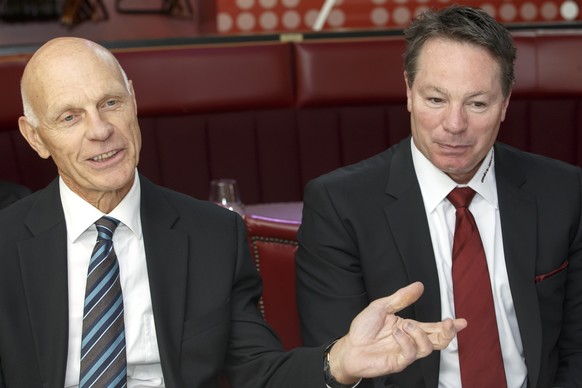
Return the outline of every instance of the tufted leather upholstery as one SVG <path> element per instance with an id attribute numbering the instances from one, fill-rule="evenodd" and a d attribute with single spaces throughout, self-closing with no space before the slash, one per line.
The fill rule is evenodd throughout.
<path id="1" fill-rule="evenodd" d="M 301 200 L 305 183 L 318 175 L 377 153 L 409 135 L 409 117 L 406 106 L 402 64 L 403 40 L 400 36 L 387 37 L 309 40 L 298 42 L 266 42 L 246 44 L 159 46 L 114 50 L 136 90 L 143 141 L 140 171 L 157 183 L 200 198 L 207 198 L 209 181 L 214 178 L 235 178 L 239 182 L 242 199 L 247 204 Z M 515 32 L 518 55 L 516 66 L 516 83 L 506 119 L 500 133 L 500 140 L 523 149 L 582 166 L 582 30 L 533 30 Z M 17 128 L 17 119 L 22 110 L 19 97 L 19 79 L 28 55 L 17 55 L 0 59 L 0 178 L 20 183 L 35 190 L 46 185 L 57 174 L 51 161 L 41 160 L 23 140 Z"/>
<path id="2" fill-rule="evenodd" d="M 301 338 L 298 313 L 296 305 L 295 284 L 295 265 L 294 258 L 297 247 L 296 233 L 300 223 L 296 221 L 280 220 L 253 215 L 246 215 L 245 219 L 252 256 L 263 280 L 263 295 L 259 303 L 259 307 L 265 319 L 273 328 L 280 338 L 284 346 L 287 350 L 301 345 Z"/>

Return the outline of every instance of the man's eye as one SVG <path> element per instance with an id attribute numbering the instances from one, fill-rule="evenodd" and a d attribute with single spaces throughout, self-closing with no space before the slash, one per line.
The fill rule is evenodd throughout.
<path id="1" fill-rule="evenodd" d="M 106 106 L 111 107 L 116 105 L 117 104 L 117 100 L 109 100 L 106 102 Z"/>
<path id="2" fill-rule="evenodd" d="M 64 121 L 67 122 L 73 121 L 75 116 L 73 115 L 68 115 L 64 117 Z"/>

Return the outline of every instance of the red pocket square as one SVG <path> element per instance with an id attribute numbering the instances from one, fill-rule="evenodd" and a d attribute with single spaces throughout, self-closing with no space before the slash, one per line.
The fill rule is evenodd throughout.
<path id="1" fill-rule="evenodd" d="M 537 283 L 546 279 L 562 271 L 568 267 L 568 260 L 565 260 L 558 268 L 547 273 L 535 276 L 535 283 Z"/>

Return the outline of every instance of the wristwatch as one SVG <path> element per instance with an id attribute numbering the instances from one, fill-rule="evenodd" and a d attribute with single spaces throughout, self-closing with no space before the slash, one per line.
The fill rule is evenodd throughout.
<path id="1" fill-rule="evenodd" d="M 332 347 L 337 340 L 327 346 L 324 352 L 323 362 L 323 366 L 324 378 L 326 385 L 330 388 L 352 388 L 358 384 L 352 385 L 348 385 L 337 382 L 332 375 L 330 370 L 329 359 L 329 354 Z"/>

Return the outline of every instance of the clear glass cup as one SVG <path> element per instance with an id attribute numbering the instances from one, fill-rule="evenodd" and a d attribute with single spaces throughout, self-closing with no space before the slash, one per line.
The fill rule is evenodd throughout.
<path id="1" fill-rule="evenodd" d="M 213 202 L 218 205 L 240 214 L 241 216 L 244 215 L 244 206 L 241 200 L 237 182 L 235 179 L 226 179 L 215 179 L 210 182 L 209 201 Z"/>

